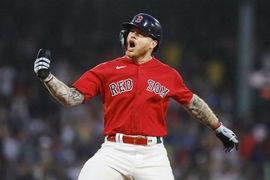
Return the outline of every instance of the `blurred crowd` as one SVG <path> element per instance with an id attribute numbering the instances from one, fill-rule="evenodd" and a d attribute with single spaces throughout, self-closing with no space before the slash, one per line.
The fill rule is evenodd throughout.
<path id="1" fill-rule="evenodd" d="M 65 108 L 53 98 L 33 71 L 33 63 L 40 47 L 52 50 L 52 71 L 54 75 L 70 86 L 83 72 L 99 63 L 123 55 L 123 51 L 118 46 L 118 36 L 123 21 L 130 21 L 133 15 L 143 11 L 151 14 L 159 19 L 164 29 L 164 39 L 161 46 L 155 56 L 159 59 L 175 68 L 179 71 L 188 87 L 206 101 L 221 121 L 236 133 L 240 142 L 240 150 L 229 153 L 224 153 L 222 144 L 212 131 L 190 117 L 181 106 L 172 100 L 166 118 L 168 129 L 168 134 L 164 139 L 176 180 L 261 180 L 270 178 L 270 140 L 269 136 L 270 82 L 270 33 L 269 14 L 270 2 L 261 0 L 256 6 L 257 13 L 256 46 L 253 68 L 249 78 L 253 104 L 251 112 L 245 117 L 238 116 L 236 109 L 235 86 L 236 82 L 237 40 L 237 22 L 238 4 L 231 0 L 222 3 L 208 0 L 202 2 L 193 0 L 198 6 L 193 6 L 190 1 L 174 1 L 167 3 L 160 1 L 146 1 L 125 2 L 120 0 L 107 2 L 102 0 L 81 1 L 59 1 L 47 0 L 40 2 L 33 0 L 24 1 L 2 0 L 0 4 L 0 180 L 72 180 L 76 179 L 83 164 L 89 158 L 99 149 L 104 140 L 102 135 L 103 127 L 103 108 L 99 97 L 95 97 L 85 104 L 69 108 Z M 164 15 L 163 10 L 170 9 L 171 13 Z"/>

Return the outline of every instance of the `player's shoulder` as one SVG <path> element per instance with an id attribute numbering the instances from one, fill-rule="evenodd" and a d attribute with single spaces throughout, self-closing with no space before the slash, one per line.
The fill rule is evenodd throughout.
<path id="1" fill-rule="evenodd" d="M 167 71 L 171 72 L 170 71 L 176 72 L 178 71 L 169 65 L 159 60 L 154 57 L 155 62 L 156 66 L 160 66 L 161 70 Z"/>
<path id="2" fill-rule="evenodd" d="M 95 68 L 104 68 L 112 66 L 114 66 L 123 60 L 123 57 L 118 57 L 114 59 L 110 59 L 104 62 L 100 63 L 95 66 Z"/>
<path id="3" fill-rule="evenodd" d="M 109 66 L 117 64 L 124 61 L 125 58 L 123 57 L 116 57 L 118 58 L 108 60 L 102 63 L 101 64 L 105 66 Z"/>

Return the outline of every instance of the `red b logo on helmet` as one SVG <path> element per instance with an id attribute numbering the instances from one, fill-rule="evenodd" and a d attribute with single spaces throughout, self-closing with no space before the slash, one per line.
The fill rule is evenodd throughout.
<path id="1" fill-rule="evenodd" d="M 143 16 L 139 15 L 135 21 L 136 23 L 140 23 L 143 19 Z"/>

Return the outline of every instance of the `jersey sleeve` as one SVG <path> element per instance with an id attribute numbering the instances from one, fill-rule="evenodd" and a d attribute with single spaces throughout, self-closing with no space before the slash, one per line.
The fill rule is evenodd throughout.
<path id="1" fill-rule="evenodd" d="M 91 98 L 102 92 L 102 86 L 103 68 L 102 64 L 101 64 L 89 70 L 84 73 L 72 86 L 73 87 L 80 91 L 80 92 L 84 94 L 85 99 L 84 102 L 86 102 Z"/>
<path id="2" fill-rule="evenodd" d="M 184 83 L 184 82 L 180 74 L 175 70 L 174 69 L 175 77 L 174 75 L 173 86 L 173 90 L 172 99 L 173 99 L 179 103 L 183 105 L 185 104 L 189 104 L 192 97 L 193 97 L 193 93 L 188 89 Z"/>

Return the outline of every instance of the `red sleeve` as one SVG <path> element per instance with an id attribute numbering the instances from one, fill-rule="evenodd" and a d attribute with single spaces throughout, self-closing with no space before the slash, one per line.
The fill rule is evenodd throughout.
<path id="1" fill-rule="evenodd" d="M 91 98 L 102 92 L 102 80 L 103 68 L 102 64 L 100 64 L 92 69 L 85 72 L 72 86 L 84 94 L 85 98 L 84 102 L 88 101 Z"/>
<path id="2" fill-rule="evenodd" d="M 193 93 L 186 87 L 180 74 L 175 70 L 175 77 L 173 81 L 173 89 L 174 91 L 171 97 L 176 101 L 181 104 L 183 105 L 186 104 L 190 104 L 190 101 L 193 96 Z"/>

